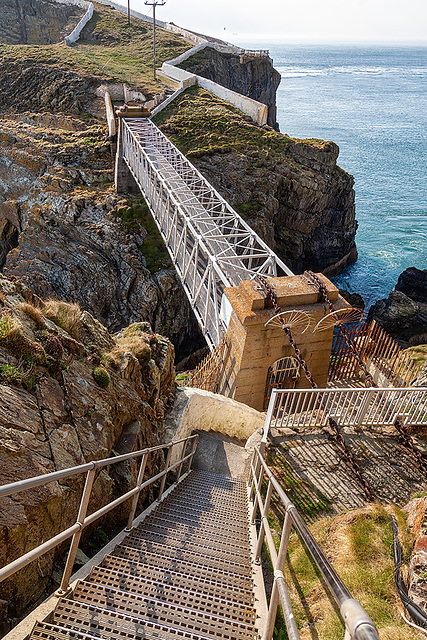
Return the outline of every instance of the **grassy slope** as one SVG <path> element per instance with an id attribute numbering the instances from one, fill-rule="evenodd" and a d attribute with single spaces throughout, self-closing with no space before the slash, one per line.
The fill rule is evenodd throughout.
<path id="1" fill-rule="evenodd" d="M 236 108 L 205 90 L 197 87 L 191 87 L 165 109 L 154 118 L 155 123 L 160 126 L 172 141 L 189 157 L 194 157 L 216 153 L 252 151 L 271 157 L 286 154 L 289 146 L 296 140 L 268 128 L 262 128 L 254 124 L 252 120 Z M 303 140 L 307 145 L 322 149 L 326 148 L 330 143 L 320 140 Z"/>
<path id="2" fill-rule="evenodd" d="M 48 65 L 70 70 L 82 75 L 95 75 L 113 81 L 121 82 L 125 80 L 147 94 L 158 93 L 160 85 L 152 79 L 152 26 L 133 18 L 129 27 L 126 16 L 103 5 L 95 3 L 94 15 L 83 31 L 81 40 L 71 47 L 62 44 L 48 45 L 8 45 L 0 44 L 0 65 L 10 61 L 23 62 L 29 65 L 35 63 Z M 158 28 L 156 32 L 157 38 L 157 62 L 158 66 L 188 49 L 191 45 L 178 36 Z"/>

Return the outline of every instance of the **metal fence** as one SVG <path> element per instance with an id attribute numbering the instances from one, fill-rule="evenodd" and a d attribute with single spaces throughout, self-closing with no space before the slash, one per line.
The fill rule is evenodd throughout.
<path id="1" fill-rule="evenodd" d="M 271 425 L 278 428 L 321 428 L 326 426 L 329 417 L 333 418 L 338 425 L 356 428 L 393 426 L 396 420 L 400 419 L 404 423 L 420 425 L 427 425 L 427 387 L 392 388 L 320 389 L 303 389 L 285 390 L 273 389 L 264 426 L 267 433 Z"/>
<path id="2" fill-rule="evenodd" d="M 296 528 L 308 554 L 314 562 L 323 577 L 327 589 L 337 604 L 346 630 L 346 640 L 379 640 L 378 632 L 374 623 L 357 600 L 353 599 L 347 588 L 330 563 L 319 545 L 303 521 L 297 509 L 289 499 L 277 480 L 264 461 L 260 450 L 255 448 L 251 464 L 249 482 L 252 511 L 250 523 L 254 524 L 258 515 L 261 521 L 256 543 L 255 561 L 260 562 L 262 547 L 265 540 L 274 570 L 274 581 L 269 604 L 267 619 L 262 640 L 272 640 L 279 600 L 282 608 L 289 640 L 299 640 L 299 634 L 287 589 L 284 570 L 289 538 L 292 527 Z M 280 539 L 280 545 L 277 552 L 268 518 L 273 492 L 275 496 L 284 506 L 286 513 Z M 264 478 L 268 484 L 264 499 L 261 490 Z"/>
<path id="3" fill-rule="evenodd" d="M 126 530 L 130 530 L 134 519 L 140 493 L 145 488 L 160 480 L 161 482 L 157 499 L 160 500 L 163 494 L 168 473 L 177 470 L 176 484 L 179 480 L 182 474 L 184 464 L 188 462 L 188 470 L 197 447 L 198 435 L 185 439 L 106 459 L 91 462 L 75 467 L 0 486 L 0 498 L 15 495 L 20 492 L 76 476 L 86 471 L 86 479 L 82 494 L 79 508 L 75 523 L 47 541 L 0 569 L 0 583 L 4 580 L 68 539 L 72 538 L 68 555 L 62 578 L 59 592 L 63 593 L 67 591 L 82 533 L 85 528 L 127 500 L 133 498 Z M 138 474 L 135 487 L 116 499 L 87 516 L 88 506 L 96 474 L 100 469 L 128 460 L 140 459 Z M 163 470 L 144 482 L 144 474 L 148 457 L 151 453 L 167 449 L 167 453 Z M 181 450 L 175 463 L 170 464 L 173 449 L 181 444 Z M 192 440 L 192 445 L 188 446 Z"/>
<path id="4" fill-rule="evenodd" d="M 389 384 L 398 387 L 403 387 L 408 385 L 416 378 L 420 371 L 423 363 L 415 359 L 411 352 L 405 352 L 401 346 L 380 326 L 374 320 L 369 323 L 356 323 L 346 326 L 347 333 L 358 351 L 362 360 L 366 364 L 372 375 L 381 374 L 388 380 Z M 359 369 L 357 360 L 347 346 L 342 332 L 339 328 L 333 340 L 328 377 L 328 381 L 342 380 L 354 377 Z"/>

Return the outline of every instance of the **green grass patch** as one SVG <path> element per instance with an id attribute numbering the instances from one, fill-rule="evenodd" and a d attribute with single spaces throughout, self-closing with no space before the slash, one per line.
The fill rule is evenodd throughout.
<path id="1" fill-rule="evenodd" d="M 134 232 L 140 232 L 142 226 L 148 232 L 140 248 L 140 249 L 146 260 L 147 267 L 152 274 L 161 269 L 165 268 L 167 269 L 172 268 L 172 263 L 165 245 L 151 214 L 147 204 L 143 198 L 138 198 L 130 202 L 129 206 L 125 207 L 118 207 L 114 212 L 122 221 L 123 225 Z"/>

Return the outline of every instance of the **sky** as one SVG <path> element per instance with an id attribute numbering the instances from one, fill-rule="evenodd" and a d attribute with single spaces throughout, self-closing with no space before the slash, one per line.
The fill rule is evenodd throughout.
<path id="1" fill-rule="evenodd" d="M 291 0 L 270 0 L 262 2 L 249 0 L 167 0 L 165 6 L 157 8 L 156 15 L 161 20 L 172 22 L 186 28 L 236 43 L 250 40 L 270 42 L 389 42 L 427 44 L 427 0 L 350 0 Z M 145 6 L 143 0 L 130 0 L 132 9 L 151 16 L 151 7 Z M 126 5 L 126 0 L 115 0 Z"/>

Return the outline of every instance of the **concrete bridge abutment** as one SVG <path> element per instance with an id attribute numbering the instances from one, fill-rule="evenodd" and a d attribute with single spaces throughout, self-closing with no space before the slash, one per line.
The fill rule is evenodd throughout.
<path id="1" fill-rule="evenodd" d="M 227 390 L 223 389 L 222 392 L 259 411 L 263 411 L 264 397 L 268 368 L 279 359 L 295 355 L 288 339 L 282 328 L 265 324 L 276 314 L 273 309 L 266 308 L 267 301 L 259 291 L 255 290 L 252 281 L 242 281 L 238 287 L 226 288 L 225 293 L 232 310 L 226 336 L 226 351 L 223 380 L 227 380 Z M 282 311 L 302 311 L 309 315 L 311 320 L 310 325 L 306 332 L 294 338 L 318 387 L 326 387 L 333 334 L 333 328 L 320 332 L 313 333 L 314 325 L 329 312 L 319 300 L 319 294 L 312 286 L 306 283 L 301 275 L 268 279 L 275 289 L 278 305 Z M 337 310 L 349 307 L 348 303 L 340 296 L 337 288 L 322 274 L 318 274 L 325 284 L 330 298 Z M 296 388 L 307 388 L 311 385 L 302 371 Z"/>

